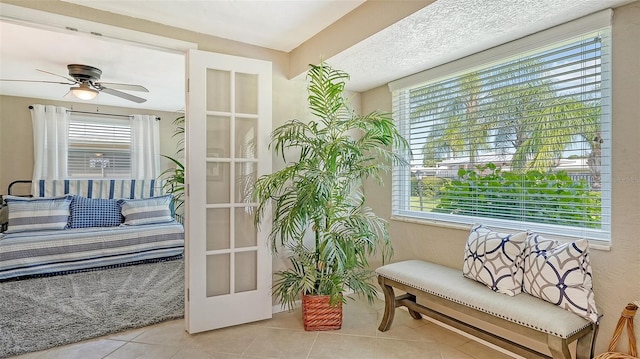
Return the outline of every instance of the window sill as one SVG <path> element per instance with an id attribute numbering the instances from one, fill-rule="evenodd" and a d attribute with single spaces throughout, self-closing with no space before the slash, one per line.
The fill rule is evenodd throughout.
<path id="1" fill-rule="evenodd" d="M 405 217 L 404 216 L 392 215 L 389 220 L 393 221 L 407 223 L 411 223 L 421 225 L 425 225 L 450 229 L 469 231 L 472 225 L 464 224 L 417 218 Z M 611 251 L 611 242 L 594 240 L 589 239 L 589 248 L 593 250 L 606 251 Z M 553 236 L 544 234 L 546 238 L 558 240 L 564 242 L 573 241 L 580 238 L 576 238 L 564 236 Z M 510 231 L 506 230 L 504 231 L 508 233 Z"/>

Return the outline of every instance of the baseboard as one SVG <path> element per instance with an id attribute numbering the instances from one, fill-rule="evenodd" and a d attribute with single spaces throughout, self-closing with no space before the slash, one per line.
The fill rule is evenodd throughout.
<path id="1" fill-rule="evenodd" d="M 281 304 L 277 304 L 272 306 L 272 314 L 274 314 L 282 312 L 289 311 L 289 308 Z M 293 305 L 293 309 L 297 308 L 301 306 L 301 300 L 296 300 Z M 380 297 L 381 293 L 377 291 L 377 296 L 378 298 L 382 298 L 382 300 L 384 300 L 384 296 Z M 353 291 L 348 291 L 344 294 L 347 295 L 353 294 Z"/>
<path id="2" fill-rule="evenodd" d="M 432 318 L 424 314 L 421 319 L 431 322 L 444 328 L 448 330 L 452 331 L 469 339 L 479 343 L 499 352 L 503 353 L 517 359 L 526 359 L 523 357 L 518 355 L 498 346 L 483 340 L 465 332 L 454 327 L 448 325 Z M 274 314 L 286 311 L 288 311 L 287 307 L 281 304 L 277 304 L 272 307 L 272 313 Z M 380 300 L 384 301 L 384 294 L 378 290 L 376 296 Z M 301 304 L 301 300 L 297 300 L 294 304 L 294 308 L 298 308 Z M 408 309 L 405 307 L 399 307 L 400 309 L 408 312 Z M 353 294 L 351 292 L 346 294 Z"/>
<path id="3" fill-rule="evenodd" d="M 289 311 L 289 309 L 288 307 L 283 305 L 284 304 L 277 304 L 272 306 L 272 314 L 274 314 L 282 312 Z M 297 300 L 296 302 L 295 300 L 293 307 L 294 309 L 300 307 L 301 303 L 301 300 Z"/>

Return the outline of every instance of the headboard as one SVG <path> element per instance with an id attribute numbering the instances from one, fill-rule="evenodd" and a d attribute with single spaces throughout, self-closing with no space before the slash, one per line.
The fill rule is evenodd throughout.
<path id="1" fill-rule="evenodd" d="M 103 198 L 107 199 L 120 198 L 136 199 L 153 197 L 165 194 L 161 181 L 154 179 L 90 179 L 68 179 L 64 180 L 40 180 L 32 183 L 32 193 L 33 197 L 53 197 L 68 194 L 80 195 L 89 198 Z"/>
<path id="2" fill-rule="evenodd" d="M 167 194 L 163 186 L 164 180 L 160 181 L 155 179 L 98 179 L 76 179 L 72 180 L 41 180 L 34 182 L 30 180 L 23 180 L 13 181 L 8 188 L 8 194 L 29 197 L 54 197 L 66 194 L 78 195 L 89 198 L 120 199 L 120 198 L 133 199 L 137 199 L 161 196 Z M 0 194 L 0 233 L 5 231 L 7 227 L 8 217 L 8 211 Z M 21 192 L 26 188 L 20 188 L 20 194 L 14 193 L 12 187 L 16 185 L 27 185 L 31 183 L 31 195 Z M 175 216 L 178 221 L 182 224 L 182 217 L 175 214 L 173 208 L 174 204 L 172 200 L 171 205 L 172 216 Z"/>

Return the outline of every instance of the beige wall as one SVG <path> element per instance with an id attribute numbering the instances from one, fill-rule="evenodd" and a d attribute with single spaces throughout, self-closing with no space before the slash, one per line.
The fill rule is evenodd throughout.
<path id="1" fill-rule="evenodd" d="M 150 22 L 118 15 L 55 0 L 42 1 L 18 0 L 0 0 L 6 3 L 67 16 L 77 17 L 87 20 L 190 42 L 197 44 L 200 50 L 271 61 L 273 68 L 272 115 L 274 128 L 293 118 L 304 119 L 310 116 L 306 103 L 306 80 L 288 80 L 289 66 L 289 54 L 242 43 Z M 27 106 L 34 103 L 65 105 L 61 102 L 25 99 L 14 97 L 0 96 L 0 193 L 5 193 L 7 184 L 15 179 L 30 178 L 33 165 L 33 151 L 31 121 Z M 162 120 L 161 127 L 161 147 L 173 150 L 169 153 L 174 154 L 175 142 L 170 137 L 174 128 L 163 128 L 171 122 Z M 273 270 L 283 269 L 287 262 L 285 258 L 273 257 Z M 283 167 L 282 159 L 274 154 L 273 168 L 276 170 Z M 118 113 L 118 108 L 105 108 L 100 110 Z M 81 104 L 73 104 L 75 109 L 84 109 Z M 125 115 L 132 112 L 121 108 Z M 95 111 L 94 106 L 86 111 Z M 164 114 L 158 114 L 164 118 Z"/>
<path id="2" fill-rule="evenodd" d="M 613 62 L 613 168 L 614 172 L 613 195 L 613 224 L 612 247 L 610 251 L 594 250 L 592 255 L 597 303 L 605 314 L 598 342 L 598 351 L 604 351 L 622 307 L 629 301 L 640 300 L 640 210 L 640 160 L 640 119 L 640 67 L 637 62 L 640 55 L 639 28 L 640 6 L 637 2 L 615 11 L 613 38 L 614 53 Z M 288 80 L 291 59 L 288 54 L 144 21 L 134 21 L 130 18 L 59 1 L 2 0 L 3 2 L 151 33 L 197 43 L 198 49 L 273 61 L 273 127 L 278 126 L 290 118 L 307 118 L 305 82 Z M 422 258 L 460 269 L 463 247 L 468 231 L 466 227 L 455 228 L 390 221 L 390 229 L 396 254 L 394 260 Z M 27 106 L 32 103 L 52 103 L 48 101 L 0 96 L 0 191 L 6 191 L 6 183 L 12 179 L 30 176 L 32 159 L 31 126 Z M 364 113 L 376 109 L 391 110 L 391 98 L 387 87 L 380 87 L 355 97 L 356 107 L 361 106 Z M 383 189 L 369 188 L 367 192 L 369 204 L 384 218 L 390 218 L 391 203 L 390 176 Z M 167 127 L 170 115 L 159 114 L 163 117 L 163 140 L 172 132 Z M 295 64 L 311 62 L 303 47 L 296 55 L 301 59 Z M 282 161 L 274 156 L 274 169 L 282 168 Z M 283 265 L 283 261 L 275 258 L 274 270 Z M 314 53 L 327 54 L 317 49 L 311 49 Z M 163 142 L 163 149 L 174 147 Z"/>
<path id="3" fill-rule="evenodd" d="M 591 250 L 596 303 L 604 314 L 597 343 L 596 354 L 605 351 L 623 307 L 629 302 L 640 300 L 640 163 L 640 62 L 640 3 L 636 2 L 615 10 L 613 26 L 613 76 L 612 80 L 613 130 L 613 197 L 611 250 Z M 467 227 L 455 228 L 426 224 L 415 224 L 391 220 L 389 225 L 395 251 L 394 261 L 413 258 L 420 258 L 455 268 L 461 268 L 464 245 L 468 231 Z M 391 111 L 391 96 L 387 87 L 383 86 L 362 94 L 362 106 L 365 113 L 377 109 Z M 385 190 L 371 189 L 367 191 L 367 200 L 377 213 L 385 218 L 390 218 L 391 202 L 390 178 L 386 178 Z M 636 332 L 640 334 L 640 322 L 636 321 Z"/>
<path id="4" fill-rule="evenodd" d="M 273 124 L 276 126 L 291 118 L 302 116 L 305 112 L 306 87 L 303 81 L 288 81 L 289 57 L 287 53 L 176 28 L 160 24 L 119 15 L 56 0 L 41 1 L 21 0 L 1 0 L 6 3 L 62 15 L 81 18 L 86 20 L 196 43 L 199 50 L 208 51 L 271 61 L 273 65 Z M 31 121 L 27 106 L 32 103 L 70 105 L 63 102 L 26 99 L 14 97 L 0 97 L 0 185 L 0 193 L 6 193 L 7 184 L 16 179 L 30 178 L 32 172 L 33 160 Z M 171 136 L 173 129 L 168 127 L 176 116 L 159 114 L 167 119 L 161 122 L 161 142 L 163 154 L 166 148 L 170 155 L 174 154 L 175 143 Z M 142 113 L 142 111 L 101 106 L 101 111 L 127 114 L 134 113 Z M 87 107 L 82 104 L 73 104 L 74 109 L 95 111 L 95 105 Z M 163 166 L 168 166 L 168 161 L 163 159 Z"/>
<path id="5" fill-rule="evenodd" d="M 34 159 L 33 154 L 33 141 L 31 116 L 28 106 L 34 104 L 56 105 L 79 111 L 97 112 L 126 115 L 135 114 L 145 114 L 160 116 L 160 153 L 175 157 L 176 145 L 176 139 L 172 137 L 174 129 L 173 120 L 181 115 L 180 113 L 134 109 L 108 106 L 98 106 L 86 104 L 8 96 L 0 96 L 0 194 L 6 194 L 8 184 L 15 180 L 32 179 Z M 170 167 L 170 161 L 163 158 L 161 162 L 162 170 Z"/>

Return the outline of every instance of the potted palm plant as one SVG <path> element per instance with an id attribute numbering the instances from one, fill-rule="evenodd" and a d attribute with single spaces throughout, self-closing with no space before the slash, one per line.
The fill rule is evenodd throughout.
<path id="1" fill-rule="evenodd" d="M 273 130 L 270 146 L 285 160 L 285 168 L 271 174 L 262 176 L 255 183 L 254 196 L 258 203 L 256 223 L 260 223 L 266 209 L 273 205 L 273 223 L 269 239 L 274 256 L 285 250 L 291 263 L 289 268 L 275 273 L 273 292 L 279 302 L 291 309 L 302 293 L 302 308 L 306 330 L 340 329 L 342 320 L 342 305 L 346 300 L 343 294 L 349 291 L 366 296 L 370 303 L 377 295 L 372 279 L 373 273 L 368 267 L 368 257 L 381 252 L 384 261 L 390 258 L 392 250 L 386 221 L 375 214 L 365 203 L 363 180 L 374 177 L 382 185 L 381 172 L 388 172 L 394 164 L 406 165 L 406 161 L 394 153 L 393 148 L 405 150 L 409 147 L 397 130 L 388 113 L 376 111 L 366 115 L 357 115 L 344 94 L 348 74 L 322 63 L 310 66 L 308 74 L 308 103 L 310 111 L 317 119 L 306 122 L 292 120 Z M 295 161 L 286 160 L 294 155 Z"/>

